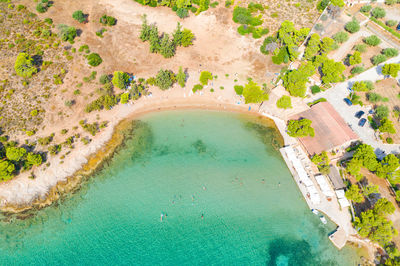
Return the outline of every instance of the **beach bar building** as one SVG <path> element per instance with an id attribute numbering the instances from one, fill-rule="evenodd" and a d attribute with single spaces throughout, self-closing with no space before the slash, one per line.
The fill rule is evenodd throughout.
<path id="1" fill-rule="evenodd" d="M 308 137 L 298 138 L 301 144 L 310 156 L 321 153 L 323 151 L 328 151 L 349 145 L 353 141 L 357 140 L 359 138 L 355 132 L 349 127 L 343 119 L 336 111 L 330 103 L 326 102 L 321 102 L 312 106 L 310 109 L 295 115 L 289 118 L 295 120 L 303 118 L 306 118 L 312 121 L 312 126 L 315 131 L 315 137 Z"/>

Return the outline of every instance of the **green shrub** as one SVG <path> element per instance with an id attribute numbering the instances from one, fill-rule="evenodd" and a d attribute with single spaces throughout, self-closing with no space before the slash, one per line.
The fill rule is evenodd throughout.
<path id="1" fill-rule="evenodd" d="M 362 66 L 357 66 L 351 69 L 351 74 L 359 74 L 365 71 L 364 67 Z"/>
<path id="2" fill-rule="evenodd" d="M 243 91 L 244 87 L 240 85 L 234 85 L 234 89 L 237 95 L 242 95 L 243 93 Z"/>
<path id="3" fill-rule="evenodd" d="M 203 85 L 199 84 L 198 84 L 194 85 L 194 87 L 192 89 L 193 93 L 194 93 L 199 90 L 202 90 L 203 89 Z"/>
<path id="4" fill-rule="evenodd" d="M 398 55 L 398 50 L 394 48 L 387 48 L 383 50 L 382 53 L 388 58 L 394 57 Z"/>
<path id="5" fill-rule="evenodd" d="M 376 35 L 373 35 L 366 37 L 364 40 L 365 43 L 370 46 L 376 46 L 380 44 L 381 42 L 381 40 Z"/>
<path id="6" fill-rule="evenodd" d="M 290 96 L 283 95 L 281 98 L 279 98 L 276 104 L 278 108 L 285 109 L 293 108 L 292 107 L 291 100 Z"/>
<path id="7" fill-rule="evenodd" d="M 73 18 L 79 22 L 82 23 L 86 22 L 86 15 L 80 10 L 75 11 L 72 15 L 72 19 Z"/>
<path id="8" fill-rule="evenodd" d="M 77 35 L 77 32 L 75 28 L 71 26 L 68 26 L 64 24 L 59 24 L 57 27 L 59 31 L 59 37 L 64 41 L 68 41 L 72 42 Z"/>
<path id="9" fill-rule="evenodd" d="M 319 86 L 315 85 L 314 85 L 310 87 L 312 94 L 316 94 L 320 92 L 321 92 L 321 88 Z"/>
<path id="10" fill-rule="evenodd" d="M 387 22 L 386 20 L 386 24 L 388 27 L 392 27 L 396 25 L 397 25 L 397 21 L 393 20 L 388 20 Z"/>
<path id="11" fill-rule="evenodd" d="M 213 79 L 213 75 L 208 71 L 202 71 L 200 75 L 200 78 L 199 79 L 202 85 L 207 85 L 209 81 Z"/>
<path id="12" fill-rule="evenodd" d="M 178 8 L 176 12 L 176 13 L 178 16 L 178 17 L 182 18 L 182 19 L 187 17 L 189 16 L 188 11 L 188 9 L 186 8 Z"/>
<path id="13" fill-rule="evenodd" d="M 45 0 L 43 0 L 36 5 L 36 10 L 40 13 L 45 13 L 48 9 L 51 6 L 49 2 Z"/>
<path id="14" fill-rule="evenodd" d="M 386 13 L 386 12 L 383 8 L 379 7 L 375 7 L 371 12 L 371 15 L 375 18 L 377 19 L 385 17 Z"/>
<path id="15" fill-rule="evenodd" d="M 99 21 L 100 23 L 106 26 L 114 26 L 116 23 L 117 22 L 115 18 L 110 16 L 104 15 L 99 19 Z"/>
<path id="16" fill-rule="evenodd" d="M 381 26 L 387 31 L 391 33 L 393 35 L 399 39 L 400 39 L 400 32 L 396 31 L 396 30 L 385 25 L 382 21 L 378 20 L 373 17 L 369 18 L 376 23 Z"/>
<path id="17" fill-rule="evenodd" d="M 358 51 L 358 52 L 362 53 L 366 52 L 367 48 L 368 47 L 364 44 L 357 44 L 356 46 L 355 44 L 354 50 Z"/>
<path id="18" fill-rule="evenodd" d="M 371 11 L 372 10 L 372 6 L 370 5 L 365 5 L 360 8 L 360 12 L 367 13 Z"/>
<path id="19" fill-rule="evenodd" d="M 342 43 L 346 42 L 349 38 L 349 36 L 347 32 L 344 32 L 343 31 L 336 33 L 333 37 L 333 38 L 336 42 L 341 44 Z"/>
<path id="20" fill-rule="evenodd" d="M 102 58 L 98 55 L 100 54 L 94 53 L 92 53 L 87 56 L 88 64 L 91 66 L 95 67 L 101 64 L 102 62 Z"/>
<path id="21" fill-rule="evenodd" d="M 371 60 L 374 65 L 377 65 L 387 60 L 386 56 L 382 54 L 378 54 L 380 55 L 373 56 Z"/>
<path id="22" fill-rule="evenodd" d="M 387 143 L 389 144 L 393 144 L 394 142 L 392 138 L 391 137 L 387 137 L 386 140 Z"/>
<path id="23" fill-rule="evenodd" d="M 20 53 L 18 55 L 14 65 L 14 68 L 17 74 L 18 75 L 24 78 L 29 78 L 38 71 L 36 67 L 35 67 L 33 63 L 34 63 L 33 59 L 26 53 Z"/>
<path id="24" fill-rule="evenodd" d="M 357 21 L 354 17 L 352 21 L 345 24 L 345 30 L 351 33 L 354 33 L 359 31 L 360 29 L 360 25 L 358 21 Z"/>

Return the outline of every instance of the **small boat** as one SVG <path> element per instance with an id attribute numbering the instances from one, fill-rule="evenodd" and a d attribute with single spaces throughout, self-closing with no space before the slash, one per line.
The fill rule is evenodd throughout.
<path id="1" fill-rule="evenodd" d="M 320 219 L 323 224 L 327 224 L 327 221 L 325 217 L 323 216 L 321 216 Z"/>
<path id="2" fill-rule="evenodd" d="M 310 210 L 316 215 L 318 215 L 319 214 L 318 210 L 314 209 Z"/>

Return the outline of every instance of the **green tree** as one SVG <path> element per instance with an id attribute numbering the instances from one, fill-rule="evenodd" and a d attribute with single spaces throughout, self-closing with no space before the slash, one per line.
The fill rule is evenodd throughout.
<path id="1" fill-rule="evenodd" d="M 290 120 L 288 121 L 287 132 L 289 136 L 294 137 L 305 137 L 309 136 L 313 137 L 315 136 L 315 132 L 313 128 L 311 127 L 312 121 L 308 119 L 302 118 L 304 119 L 294 120 Z"/>
<path id="2" fill-rule="evenodd" d="M 327 53 L 333 50 L 337 47 L 337 45 L 334 40 L 328 37 L 324 37 L 321 42 L 320 46 L 322 54 L 323 53 Z"/>
<path id="3" fill-rule="evenodd" d="M 359 31 L 360 29 L 360 25 L 358 21 L 357 21 L 354 17 L 352 21 L 345 24 L 345 30 L 351 33 L 354 33 Z"/>
<path id="4" fill-rule="evenodd" d="M 358 181 L 360 178 L 359 173 L 361 169 L 363 163 L 358 160 L 353 158 L 354 159 L 352 159 L 346 163 L 346 170 L 350 175 L 354 176 Z"/>
<path id="5" fill-rule="evenodd" d="M 368 185 L 363 192 L 363 193 L 364 196 L 368 196 L 372 194 L 378 194 L 379 192 L 379 186 L 377 185 Z"/>
<path id="6" fill-rule="evenodd" d="M 179 70 L 177 76 L 176 74 L 176 79 L 179 85 L 183 88 L 185 85 L 187 76 L 186 75 L 182 68 L 183 67 L 179 67 Z"/>
<path id="7" fill-rule="evenodd" d="M 11 146 L 6 148 L 6 155 L 7 159 L 11 161 L 15 161 L 17 162 L 21 160 L 25 155 L 26 154 L 26 150 L 24 148 L 14 147 Z"/>
<path id="8" fill-rule="evenodd" d="M 1 160 L 0 163 L 0 180 L 2 181 L 6 181 L 12 179 L 15 168 L 14 164 L 13 164 L 9 161 L 5 160 Z"/>
<path id="9" fill-rule="evenodd" d="M 378 166 L 379 163 L 378 163 L 376 155 L 372 146 L 365 144 L 361 144 L 354 153 L 353 155 L 353 159 L 360 161 L 365 168 L 372 172 L 376 170 Z"/>
<path id="10" fill-rule="evenodd" d="M 377 168 L 376 173 L 376 175 L 382 178 L 387 178 L 391 176 L 400 165 L 399 163 L 399 159 L 394 155 L 392 154 L 388 154 L 388 155 L 384 157 L 380 164 Z"/>
<path id="11" fill-rule="evenodd" d="M 361 53 L 357 51 L 355 51 L 354 54 L 349 57 L 349 64 L 352 65 L 360 64 L 362 60 L 361 55 Z"/>
<path id="12" fill-rule="evenodd" d="M 102 59 L 99 54 L 95 53 L 92 53 L 87 56 L 88 64 L 91 66 L 95 66 L 93 67 L 100 65 L 102 63 Z"/>
<path id="13" fill-rule="evenodd" d="M 346 198 L 354 202 L 359 203 L 363 202 L 364 201 L 364 197 L 360 191 L 358 185 L 354 184 L 350 186 L 345 193 Z"/>
<path id="14" fill-rule="evenodd" d="M 343 79 L 343 71 L 345 70 L 345 66 L 340 62 L 335 62 L 334 60 L 330 59 L 326 59 L 322 64 L 321 71 L 323 75 L 321 79 L 324 84 L 332 83 L 336 83 L 342 81 Z"/>
<path id="15" fill-rule="evenodd" d="M 291 100 L 290 96 L 283 95 L 281 98 L 279 98 L 276 104 L 278 108 L 287 109 L 292 108 Z"/>
<path id="16" fill-rule="evenodd" d="M 115 71 L 113 75 L 112 82 L 112 84 L 116 87 L 121 89 L 125 89 L 129 81 L 129 77 L 127 73 L 120 71 Z"/>
<path id="17" fill-rule="evenodd" d="M 245 99 L 245 102 L 246 104 L 251 103 L 259 103 L 269 99 L 269 94 L 262 90 L 260 86 L 258 86 L 258 84 L 252 81 L 249 81 L 245 86 L 243 90 L 243 95 Z"/>
<path id="18" fill-rule="evenodd" d="M 376 117 L 380 119 L 387 118 L 389 114 L 389 110 L 387 106 L 381 105 L 377 107 L 376 106 L 375 111 Z"/>
<path id="19" fill-rule="evenodd" d="M 282 79 L 283 81 L 283 85 L 289 92 L 292 96 L 303 97 L 305 96 L 306 90 L 306 85 L 308 81 L 308 78 L 314 74 L 315 72 L 315 67 L 311 64 L 313 63 L 307 62 L 309 63 L 304 64 L 297 69 L 291 70 L 285 73 L 285 74 Z"/>
<path id="20" fill-rule="evenodd" d="M 130 98 L 130 93 L 128 92 L 121 94 L 121 99 L 120 97 L 121 104 L 125 104 L 128 103 L 128 102 Z"/>
<path id="21" fill-rule="evenodd" d="M 320 48 L 320 37 L 317 33 L 313 33 L 315 34 L 312 34 L 309 40 L 308 40 L 306 48 L 304 52 L 304 58 L 307 60 L 311 59 L 311 58 L 319 52 Z"/>
<path id="22" fill-rule="evenodd" d="M 391 134 L 395 134 L 396 133 L 396 129 L 395 129 L 392 121 L 391 121 L 387 118 L 383 118 L 380 122 L 380 124 L 379 131 L 383 133 L 386 132 Z"/>
<path id="23" fill-rule="evenodd" d="M 191 30 L 185 28 L 182 32 L 182 35 L 181 44 L 183 47 L 187 47 L 193 44 L 193 41 L 195 37 Z"/>
<path id="24" fill-rule="evenodd" d="M 202 71 L 200 75 L 200 78 L 199 79 L 202 85 L 207 85 L 209 81 L 213 79 L 213 74 L 208 71 Z"/>
<path id="25" fill-rule="evenodd" d="M 34 65 L 33 62 L 34 62 L 32 58 L 26 53 L 19 53 L 15 62 L 14 68 L 17 74 L 18 75 L 24 78 L 28 78 L 32 77 L 33 74 L 37 73 L 37 69 Z"/>
<path id="26" fill-rule="evenodd" d="M 383 8 L 379 7 L 375 7 L 371 12 L 371 15 L 377 19 L 379 19 L 385 17 L 386 13 L 386 12 Z"/>
<path id="27" fill-rule="evenodd" d="M 86 15 L 80 10 L 75 11 L 72 15 L 72 17 L 76 20 L 81 23 L 84 23 L 86 20 Z"/>
<path id="28" fill-rule="evenodd" d="M 27 155 L 26 160 L 26 165 L 31 166 L 31 165 L 35 165 L 37 166 L 42 164 L 42 156 L 39 154 L 35 154 L 31 152 L 30 151 Z"/>
<path id="29" fill-rule="evenodd" d="M 389 201 L 385 198 L 381 198 L 375 203 L 373 211 L 374 209 L 375 214 L 382 215 L 386 215 L 393 214 L 395 210 L 395 207 L 392 202 Z"/>
<path id="30" fill-rule="evenodd" d="M 172 39 L 171 41 L 168 34 L 163 34 L 163 36 L 160 41 L 159 50 L 159 51 L 163 57 L 168 58 L 170 58 L 174 56 L 175 54 L 175 46 Z"/>
<path id="31" fill-rule="evenodd" d="M 170 88 L 173 84 L 175 81 L 175 76 L 171 71 L 160 69 L 155 79 L 155 85 L 159 87 L 162 90 L 166 90 Z"/>
<path id="32" fill-rule="evenodd" d="M 396 78 L 400 69 L 400 64 L 392 63 L 388 64 L 385 64 L 382 68 L 382 74 L 385 75 L 392 76 L 390 77 Z"/>

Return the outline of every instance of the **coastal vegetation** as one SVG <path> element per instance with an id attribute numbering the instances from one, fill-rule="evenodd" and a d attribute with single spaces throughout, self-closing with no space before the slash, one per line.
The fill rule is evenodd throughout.
<path id="1" fill-rule="evenodd" d="M 281 98 L 279 98 L 276 104 L 278 108 L 287 109 L 292 108 L 291 100 L 290 96 L 283 95 Z"/>
<path id="2" fill-rule="evenodd" d="M 162 33 L 160 37 L 157 26 L 153 24 L 154 25 L 148 25 L 147 20 L 145 14 L 142 18 L 142 26 L 140 34 L 140 39 L 144 42 L 149 40 L 150 46 L 149 48 L 151 53 L 159 53 L 166 58 L 170 58 L 174 56 L 176 51 L 176 48 L 180 46 L 187 47 L 193 44 L 194 34 L 188 29 L 182 29 L 179 21 L 176 29 L 172 35 L 172 40 L 168 33 Z"/>
<path id="3" fill-rule="evenodd" d="M 236 6 L 233 11 L 233 20 L 235 23 L 242 24 L 237 28 L 238 33 L 242 35 L 251 34 L 253 38 L 258 39 L 265 35 L 269 32 L 268 28 L 264 28 L 259 25 L 263 24 L 263 19 L 261 18 L 261 14 L 255 16 L 255 14 L 264 12 L 264 6 L 259 3 L 250 2 L 246 8 L 244 7 Z"/>
<path id="4" fill-rule="evenodd" d="M 202 12 L 207 10 L 210 6 L 210 1 L 208 0 L 201 0 L 203 1 L 195 0 L 183 0 L 173 1 L 169 0 L 161 2 L 157 2 L 156 0 L 134 0 L 137 2 L 143 5 L 147 5 L 153 7 L 162 6 L 166 6 L 172 9 L 180 18 L 184 18 L 188 16 L 188 12 L 189 10 L 196 15 Z"/>

